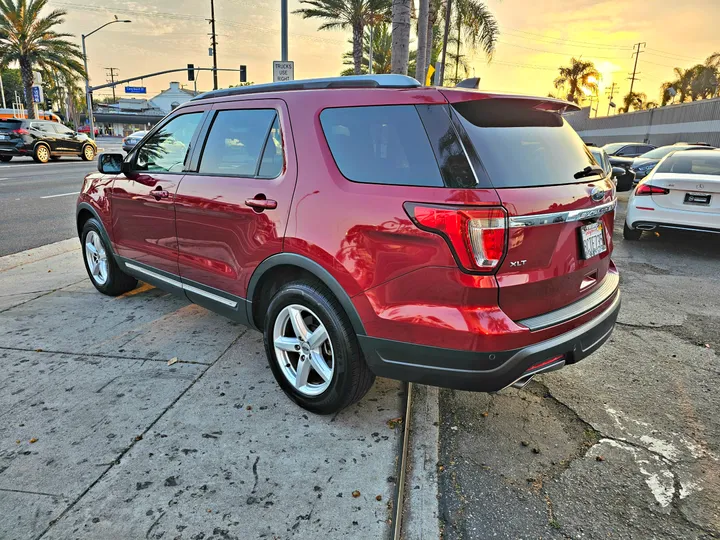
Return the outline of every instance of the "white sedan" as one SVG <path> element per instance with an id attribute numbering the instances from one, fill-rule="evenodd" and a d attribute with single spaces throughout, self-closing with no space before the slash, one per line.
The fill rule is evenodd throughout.
<path id="1" fill-rule="evenodd" d="M 692 151 L 672 153 L 662 159 L 649 175 L 639 182 L 629 199 L 623 237 L 628 240 L 638 240 L 643 232 L 664 228 L 720 233 L 720 150 L 693 150 Z"/>

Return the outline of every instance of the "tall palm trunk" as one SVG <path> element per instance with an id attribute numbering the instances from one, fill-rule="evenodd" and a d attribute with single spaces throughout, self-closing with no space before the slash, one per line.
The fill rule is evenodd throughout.
<path id="1" fill-rule="evenodd" d="M 446 64 L 447 48 L 450 30 L 450 23 L 452 12 L 452 0 L 447 0 L 446 7 L 444 32 L 442 48 L 441 68 L 441 72 L 439 76 L 439 80 L 438 85 L 442 86 L 444 81 L 445 69 Z"/>
<path id="2" fill-rule="evenodd" d="M 411 0 L 393 0 L 392 5 L 392 42 L 391 69 L 392 73 L 407 75 L 409 59 L 409 46 L 410 28 Z"/>
<path id="3" fill-rule="evenodd" d="M 432 62 L 434 35 L 434 28 L 437 21 L 437 14 L 438 4 L 436 0 L 431 0 L 430 2 L 428 20 L 428 33 L 426 47 L 425 62 L 428 69 Z"/>
<path id="4" fill-rule="evenodd" d="M 356 76 L 362 74 L 363 41 L 364 25 L 362 20 L 353 23 L 352 29 L 353 31 L 353 54 L 354 72 Z"/>
<path id="5" fill-rule="evenodd" d="M 19 61 L 21 76 L 23 84 L 25 101 L 28 117 L 30 119 L 35 119 L 32 95 L 32 90 L 33 76 L 31 63 L 27 57 L 21 57 Z"/>
<path id="6" fill-rule="evenodd" d="M 459 77 L 460 55 L 461 40 L 462 18 L 462 14 L 460 10 L 458 10 L 457 21 L 457 46 L 456 50 L 455 73 L 455 83 L 459 82 Z"/>
<path id="7" fill-rule="evenodd" d="M 428 34 L 432 30 L 428 28 L 429 22 L 429 0 L 420 0 L 419 6 L 418 25 L 418 41 L 416 63 L 415 79 L 419 81 L 423 85 L 425 84 L 427 69 L 430 60 L 426 59 Z"/>

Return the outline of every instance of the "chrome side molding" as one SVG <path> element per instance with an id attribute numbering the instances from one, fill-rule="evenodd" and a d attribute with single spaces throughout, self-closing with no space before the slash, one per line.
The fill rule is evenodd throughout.
<path id="1" fill-rule="evenodd" d="M 593 208 L 554 213 L 541 214 L 522 216 L 511 216 L 509 219 L 509 228 L 537 226 L 586 220 L 596 218 L 615 210 L 617 202 L 616 199 L 608 203 L 593 207 Z"/>

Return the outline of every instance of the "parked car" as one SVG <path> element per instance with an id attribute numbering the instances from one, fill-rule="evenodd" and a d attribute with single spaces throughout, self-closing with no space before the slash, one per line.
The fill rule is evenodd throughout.
<path id="1" fill-rule="evenodd" d="M 77 131 L 80 133 L 89 134 L 90 132 L 90 126 L 88 125 L 84 125 L 79 127 Z M 99 128 L 95 127 L 94 129 L 94 133 L 96 137 L 99 135 Z"/>
<path id="2" fill-rule="evenodd" d="M 122 148 L 126 153 L 132 150 L 138 142 L 140 142 L 147 133 L 147 131 L 137 131 L 123 139 L 122 144 Z"/>
<path id="3" fill-rule="evenodd" d="M 94 142 L 85 135 L 78 133 L 67 127 L 57 122 L 40 120 L 14 119 L 0 119 L 0 161 L 9 162 L 15 156 L 30 156 L 37 162 L 46 163 L 52 159 L 56 160 L 64 156 L 78 156 L 87 161 L 93 160 L 97 152 L 97 148 Z"/>
<path id="4" fill-rule="evenodd" d="M 656 146 L 644 143 L 630 142 L 620 142 L 616 143 L 611 143 L 607 144 L 602 147 L 610 157 L 623 157 L 628 158 L 637 157 L 657 147 Z"/>
<path id="5" fill-rule="evenodd" d="M 620 192 L 629 191 L 633 187 L 634 172 L 631 170 L 627 170 L 621 167 L 615 167 L 611 166 L 609 158 L 604 149 L 595 146 L 591 146 L 586 142 L 591 153 L 597 162 L 603 169 L 606 175 L 610 176 L 616 184 L 616 191 Z"/>
<path id="6" fill-rule="evenodd" d="M 637 183 L 641 179 L 647 176 L 650 172 L 659 162 L 662 158 L 671 153 L 676 152 L 680 152 L 690 150 L 705 150 L 712 147 L 705 144 L 691 144 L 679 143 L 677 144 L 662 146 L 648 152 L 633 160 L 630 168 L 635 171 L 636 178 L 635 181 Z"/>
<path id="7" fill-rule="evenodd" d="M 620 306 L 618 271 L 610 259 L 615 201 L 613 184 L 560 113 L 578 106 L 551 98 L 488 94 L 473 90 L 422 87 L 414 79 L 399 75 L 372 75 L 267 84 L 220 90 L 198 96 L 169 113 L 129 154 L 102 154 L 98 173 L 86 177 L 77 205 L 77 223 L 86 268 L 94 286 L 103 294 L 118 295 L 135 288 L 138 278 L 262 331 L 269 365 L 280 386 L 298 405 L 317 413 L 332 413 L 362 398 L 378 376 L 467 390 L 490 391 L 526 384 L 534 375 L 580 361 L 610 337 Z"/>
<path id="8" fill-rule="evenodd" d="M 696 150 L 691 152 L 676 152 L 666 155 L 647 177 L 640 181 L 629 200 L 624 232 L 624 238 L 628 240 L 638 240 L 643 232 L 664 228 L 720 233 L 720 152 L 713 150 Z"/>

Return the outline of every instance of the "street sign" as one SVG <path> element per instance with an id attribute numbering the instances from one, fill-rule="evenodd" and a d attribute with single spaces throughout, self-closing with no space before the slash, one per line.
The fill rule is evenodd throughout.
<path id="1" fill-rule="evenodd" d="M 294 80 L 294 61 L 273 61 L 273 82 L 291 81 Z"/>
<path id="2" fill-rule="evenodd" d="M 42 103 L 44 100 L 43 91 L 41 86 L 33 86 L 31 87 L 32 97 L 33 103 Z"/>
<path id="3" fill-rule="evenodd" d="M 146 87 L 130 86 L 126 86 L 125 89 L 125 93 L 128 94 L 145 94 L 148 92 L 147 91 Z"/>

